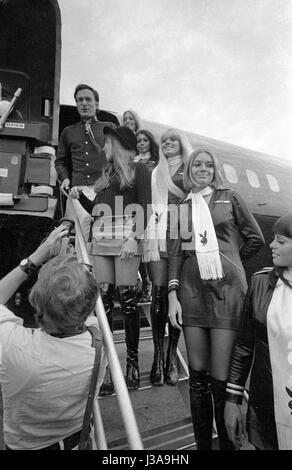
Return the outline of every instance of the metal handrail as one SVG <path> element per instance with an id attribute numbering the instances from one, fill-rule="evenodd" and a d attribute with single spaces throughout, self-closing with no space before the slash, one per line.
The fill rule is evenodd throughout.
<path id="1" fill-rule="evenodd" d="M 95 310 L 104 342 L 105 348 L 114 385 L 127 438 L 130 450 L 142 450 L 143 446 L 133 409 L 128 391 L 120 364 L 107 318 L 101 297 L 99 294 L 96 304 Z M 85 264 L 91 267 L 91 262 L 87 250 L 84 238 L 78 218 L 76 216 L 76 208 L 77 200 L 70 198 L 73 204 L 76 236 L 80 246 L 81 255 Z M 98 446 L 102 449 L 107 449 L 107 445 L 103 428 L 101 424 L 101 415 L 97 398 L 94 403 L 93 413 L 94 417 L 94 425 L 98 440 Z M 100 431 L 97 432 L 97 427 Z"/>
<path id="2" fill-rule="evenodd" d="M 243 397 L 243 398 L 248 405 L 249 399 L 249 394 L 247 390 L 245 389 L 244 388 Z"/>

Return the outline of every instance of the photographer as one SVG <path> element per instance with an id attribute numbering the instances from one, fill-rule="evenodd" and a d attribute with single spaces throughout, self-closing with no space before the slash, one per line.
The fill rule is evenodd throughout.
<path id="1" fill-rule="evenodd" d="M 71 449 L 78 445 L 87 401 L 95 354 L 92 336 L 97 340 L 100 364 L 97 391 L 102 381 L 105 368 L 105 361 L 96 317 L 92 315 L 98 294 L 96 283 L 90 273 L 72 256 L 58 256 L 51 259 L 40 269 L 38 279 L 30 292 L 30 301 L 36 311 L 36 319 L 40 328 L 36 329 L 22 327 L 23 322 L 4 306 L 23 281 L 50 258 L 63 237 L 67 235 L 69 229 L 64 225 L 59 225 L 29 258 L 21 263 L 0 281 L 0 377 L 3 399 L 5 449 L 10 450 L 50 450 Z M 96 327 L 88 331 L 88 325 Z M 91 332 L 96 331 L 97 335 Z"/>

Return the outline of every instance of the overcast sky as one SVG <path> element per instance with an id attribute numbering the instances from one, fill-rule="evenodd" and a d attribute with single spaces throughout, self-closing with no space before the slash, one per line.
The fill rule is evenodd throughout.
<path id="1" fill-rule="evenodd" d="M 141 117 L 191 131 L 203 135 L 292 160 L 292 0 L 59 0 L 62 19 L 62 56 L 61 103 L 72 104 L 75 85 L 80 82 L 86 82 L 97 88 L 100 94 L 100 108 L 120 113 L 129 108 L 136 110 Z"/>

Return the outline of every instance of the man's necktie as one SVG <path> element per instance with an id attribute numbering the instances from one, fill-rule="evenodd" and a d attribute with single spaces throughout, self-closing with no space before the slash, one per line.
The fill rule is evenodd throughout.
<path id="1" fill-rule="evenodd" d="M 99 152 L 103 151 L 102 150 L 102 149 L 98 143 L 96 141 L 94 135 L 92 131 L 91 124 L 91 120 L 86 120 L 84 124 L 85 126 L 86 131 L 87 131 L 90 138 L 90 139 L 95 147 L 98 151 Z"/>

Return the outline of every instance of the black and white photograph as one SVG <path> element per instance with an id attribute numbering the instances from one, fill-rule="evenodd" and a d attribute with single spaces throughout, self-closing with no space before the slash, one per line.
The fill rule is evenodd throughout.
<path id="1" fill-rule="evenodd" d="M 0 450 L 81 450 L 94 451 L 94 463 L 132 467 L 158 465 L 192 465 L 198 451 L 223 451 L 292 450 L 292 58 L 292 0 L 0 0 Z"/>

